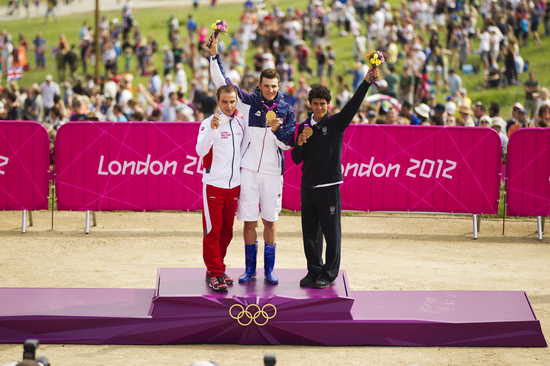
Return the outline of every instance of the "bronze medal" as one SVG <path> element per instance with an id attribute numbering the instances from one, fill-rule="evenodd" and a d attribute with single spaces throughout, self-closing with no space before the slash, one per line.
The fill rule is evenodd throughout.
<path id="1" fill-rule="evenodd" d="M 313 131 L 311 127 L 307 126 L 305 128 L 304 126 L 303 132 L 307 137 L 311 137 L 313 133 Z"/>

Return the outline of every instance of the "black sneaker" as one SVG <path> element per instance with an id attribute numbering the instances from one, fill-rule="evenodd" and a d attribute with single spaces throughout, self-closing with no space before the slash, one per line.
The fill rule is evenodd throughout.
<path id="1" fill-rule="evenodd" d="M 322 278 L 320 278 L 313 284 L 314 288 L 318 289 L 322 289 L 327 288 L 333 285 L 334 285 L 334 281 L 330 281 L 326 279 Z"/>
<path id="2" fill-rule="evenodd" d="M 233 278 L 229 276 L 225 273 L 223 274 L 224 282 L 227 284 L 232 284 L 233 282 Z M 211 276 L 210 271 L 207 270 L 205 278 L 206 281 L 210 281 L 211 280 Z"/>
<path id="3" fill-rule="evenodd" d="M 314 274 L 310 272 L 308 272 L 308 273 L 305 277 L 300 280 L 300 286 L 304 287 L 308 287 L 314 285 L 315 282 L 319 279 L 320 275 Z"/>
<path id="4" fill-rule="evenodd" d="M 210 281 L 209 286 L 211 288 L 215 291 L 223 292 L 228 290 L 228 287 L 223 278 L 224 277 L 212 277 Z"/>

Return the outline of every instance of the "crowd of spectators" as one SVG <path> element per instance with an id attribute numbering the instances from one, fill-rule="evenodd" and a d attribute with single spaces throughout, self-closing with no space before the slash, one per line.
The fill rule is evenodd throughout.
<path id="1" fill-rule="evenodd" d="M 251 92 L 255 88 L 259 73 L 266 68 L 275 68 L 281 76 L 281 91 L 288 102 L 294 105 L 298 121 L 304 120 L 309 108 L 307 97 L 309 89 L 308 79 L 315 77 L 335 91 L 334 114 L 345 104 L 366 74 L 365 55 L 375 48 L 383 52 L 387 62 L 381 66 L 382 79 L 371 93 L 372 103 L 364 103 L 353 122 L 364 123 L 492 127 L 501 135 L 504 149 L 510 134 L 520 127 L 550 126 L 550 102 L 547 88 L 540 85 L 533 70 L 529 71 L 529 80 L 524 84 L 525 98 L 516 102 L 511 112 L 503 111 L 506 121 L 500 115 L 500 105 L 472 102 L 461 80 L 478 71 L 484 75 L 483 88 L 518 87 L 518 75 L 529 67 L 521 56 L 521 49 L 530 43 L 540 44 L 539 24 L 544 23 L 544 37 L 549 35 L 550 8 L 545 1 L 507 0 L 421 0 L 403 1 L 399 7 L 392 7 L 386 0 L 340 0 L 332 1 L 310 0 L 305 9 L 282 9 L 275 5 L 247 0 L 239 24 L 227 38 L 220 38 L 219 48 L 223 66 L 232 82 Z M 167 21 L 167 44 L 161 47 L 153 34 L 143 35 L 134 16 L 131 1 L 124 1 L 121 19 L 102 17 L 97 36 L 86 21 L 79 27 L 79 45 L 69 45 L 64 35 L 50 47 L 56 63 L 56 78 L 49 74 L 43 84 L 21 89 L 16 82 L 8 83 L 0 98 L 0 119 L 39 121 L 45 124 L 54 138 L 56 129 L 65 122 L 78 120 L 139 121 L 199 121 L 213 113 L 216 107 L 214 88 L 209 75 L 208 52 L 204 46 L 210 30 L 195 20 L 192 13 L 180 22 L 173 14 Z M 29 68 L 31 63 L 26 61 L 26 51 L 34 51 L 36 69 L 46 68 L 46 47 L 50 44 L 38 32 L 31 43 L 20 33 L 17 45 L 7 31 L 0 34 L 1 71 L 5 74 L 8 65 L 17 64 Z M 353 38 L 352 67 L 338 57 L 332 45 L 341 37 Z M 90 74 L 94 60 L 101 60 L 103 77 L 96 81 Z M 147 76 L 148 84 L 134 84 L 134 75 Z M 96 35 L 100 40 L 101 54 L 96 57 L 93 45 Z M 345 66 L 346 74 L 334 74 L 338 61 Z M 480 66 L 470 64 L 472 55 L 480 55 Z M 435 95 L 446 95 L 446 104 L 438 103 Z M 162 59 L 162 69 L 155 69 L 155 58 Z M 254 54 L 252 64 L 245 64 L 247 54 Z M 479 49 L 473 47 L 475 38 L 479 39 Z M 184 65 L 192 72 L 188 78 Z"/>

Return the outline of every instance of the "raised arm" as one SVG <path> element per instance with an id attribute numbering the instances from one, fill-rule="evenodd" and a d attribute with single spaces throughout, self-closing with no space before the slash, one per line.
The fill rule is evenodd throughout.
<path id="1" fill-rule="evenodd" d="M 342 109 L 337 120 L 336 119 L 338 126 L 342 129 L 346 129 L 349 125 L 353 119 L 355 115 L 359 109 L 365 97 L 370 86 L 370 76 L 372 75 L 373 79 L 377 79 L 379 75 L 378 67 L 374 69 L 372 65 L 367 74 L 366 74 L 363 82 L 361 83 L 352 97 L 346 104 Z"/>
<path id="2" fill-rule="evenodd" d="M 237 98 L 245 104 L 249 104 L 249 105 L 253 103 L 252 96 L 247 92 L 241 89 L 236 85 L 231 82 L 229 78 L 227 78 L 223 69 L 218 51 L 218 39 L 211 34 L 210 39 L 212 39 L 211 45 L 209 50 L 211 54 L 210 61 L 210 70 L 212 77 L 212 79 L 217 89 L 223 85 L 230 85 L 234 87 L 237 91 Z"/>

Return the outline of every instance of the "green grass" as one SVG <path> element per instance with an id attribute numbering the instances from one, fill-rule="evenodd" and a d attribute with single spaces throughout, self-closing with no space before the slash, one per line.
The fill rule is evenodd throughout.
<path id="1" fill-rule="evenodd" d="M 134 10 L 134 15 L 139 24 L 142 36 L 153 34 L 162 49 L 163 44 L 168 44 L 167 33 L 167 20 L 172 13 L 180 20 L 180 29 L 182 36 L 187 34 L 184 24 L 188 14 L 194 13 L 198 25 L 204 24 L 208 27 L 216 18 L 222 18 L 228 21 L 230 31 L 236 30 L 243 7 L 242 2 L 234 4 L 220 4 L 216 10 L 212 10 L 207 6 L 201 6 L 197 12 L 193 11 L 191 7 L 140 9 Z M 94 19 L 93 14 L 75 14 L 70 16 L 60 17 L 57 24 L 50 21 L 47 25 L 43 25 L 43 18 L 35 18 L 4 22 L 3 27 L 11 33 L 14 40 L 17 41 L 17 36 L 21 31 L 32 42 L 37 32 L 41 32 L 48 41 L 50 47 L 58 44 L 59 33 L 64 33 L 68 40 L 69 44 L 78 44 L 78 32 L 84 20 L 93 25 Z M 507 118 L 512 105 L 517 101 L 524 102 L 524 95 L 523 86 L 507 86 L 500 89 L 481 90 L 484 76 L 480 73 L 476 75 L 461 75 L 464 87 L 468 89 L 468 95 L 473 102 L 480 101 L 487 105 L 492 101 L 500 103 L 503 117 Z M 529 46 L 520 49 L 520 55 L 530 63 L 530 69 L 535 71 L 541 85 L 550 85 L 550 74 L 544 72 L 548 61 L 548 52 L 544 52 L 550 44 L 549 38 L 543 36 L 541 45 L 535 45 L 531 38 Z M 352 66 L 353 62 L 352 55 L 353 36 L 340 37 L 334 25 L 332 29 L 332 37 L 331 42 L 337 54 L 337 64 L 335 68 L 336 73 L 345 74 L 345 69 L 341 62 L 345 61 Z M 24 78 L 20 81 L 20 85 L 27 87 L 34 83 L 42 83 L 47 73 L 52 73 L 56 79 L 55 61 L 51 56 L 51 52 L 47 51 L 47 68 L 43 71 L 35 71 L 34 51 L 28 50 L 28 59 L 32 70 L 25 72 Z M 276 4 L 283 10 L 290 6 L 296 9 L 305 9 L 307 2 L 303 0 L 296 1 L 281 1 Z M 155 66 L 158 70 L 162 70 L 162 53 L 158 52 L 155 57 Z M 479 55 L 473 55 L 468 58 L 469 63 L 481 65 Z M 116 17 L 121 18 L 121 11 L 103 13 L 110 19 Z M 252 48 L 248 50 L 246 63 L 250 64 L 256 49 Z M 519 80 L 522 85 L 528 78 L 528 73 L 519 75 Z M 318 82 L 318 78 L 312 77 L 307 79 L 310 84 Z M 136 82 L 146 83 L 146 77 L 137 77 Z M 124 70 L 123 60 L 119 59 L 119 70 Z M 444 94 L 437 95 L 438 101 L 443 102 Z M 394 7 L 399 5 L 397 0 L 390 1 Z M 396 66 L 399 74 L 402 69 L 402 64 Z M 312 58 L 310 65 L 315 67 L 315 62 Z M 186 65 L 189 79 L 191 71 Z M 351 82 L 351 76 L 346 76 L 347 81 Z M 474 48 L 478 47 L 477 39 L 474 43 Z M 89 66 L 88 71 L 93 73 L 93 68 Z M 336 87 L 329 85 L 334 93 Z M 226 36 L 222 36 L 225 41 L 230 39 Z M 539 29 L 543 32 L 543 24 Z M 101 75 L 105 71 L 101 67 Z M 132 66 L 135 67 L 135 59 Z"/>

